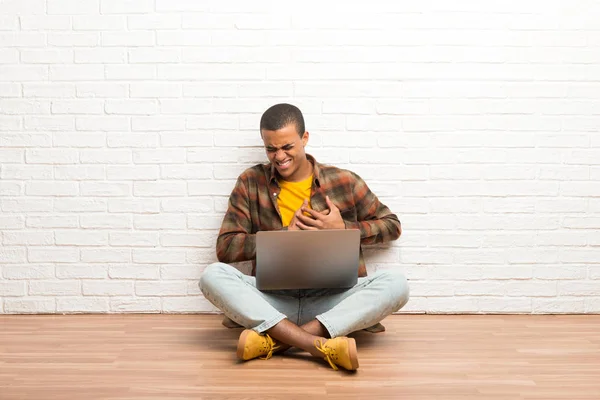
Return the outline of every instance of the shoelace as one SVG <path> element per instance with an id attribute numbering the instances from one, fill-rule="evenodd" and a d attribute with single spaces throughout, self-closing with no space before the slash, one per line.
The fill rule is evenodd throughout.
<path id="1" fill-rule="evenodd" d="M 321 352 L 325 355 L 325 360 L 327 360 L 329 364 L 333 369 L 337 371 L 338 367 L 333 363 L 332 359 L 335 352 L 336 351 L 328 347 L 324 347 L 322 342 L 320 339 L 316 339 L 314 343 L 315 347 Z"/>
<path id="2" fill-rule="evenodd" d="M 261 359 L 266 360 L 270 359 L 272 356 L 274 351 L 278 350 L 281 346 L 276 346 L 274 340 L 267 334 L 264 335 L 264 336 L 266 340 L 268 350 L 266 356 L 262 357 L 260 357 Z"/>

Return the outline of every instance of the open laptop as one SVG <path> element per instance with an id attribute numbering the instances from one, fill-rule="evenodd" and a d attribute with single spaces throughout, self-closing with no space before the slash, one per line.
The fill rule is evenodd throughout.
<path id="1" fill-rule="evenodd" d="M 360 238 L 360 229 L 344 230 L 259 231 L 256 235 L 256 286 L 260 290 L 305 289 L 330 288 L 346 288 L 353 287 L 357 282 L 359 262 Z"/>

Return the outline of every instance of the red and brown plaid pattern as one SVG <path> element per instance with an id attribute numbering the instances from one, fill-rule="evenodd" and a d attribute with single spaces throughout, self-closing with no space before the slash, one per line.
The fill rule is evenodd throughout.
<path id="1" fill-rule="evenodd" d="M 284 230 L 277 204 L 277 197 L 280 191 L 273 164 L 258 164 L 246 170 L 239 177 L 229 199 L 228 209 L 224 217 L 217 241 L 216 249 L 219 261 L 228 263 L 252 260 L 252 275 L 255 275 L 255 254 L 256 232 L 270 230 Z M 315 211 L 327 211 L 326 196 L 339 208 L 347 229 L 361 229 L 361 245 L 375 244 L 397 239 L 401 233 L 401 225 L 398 217 L 382 204 L 358 175 L 350 171 L 318 163 L 313 157 L 307 154 L 307 157 L 314 167 L 314 175 L 311 193 L 311 206 Z M 361 246 L 360 255 L 359 276 L 366 276 L 367 272 Z"/>

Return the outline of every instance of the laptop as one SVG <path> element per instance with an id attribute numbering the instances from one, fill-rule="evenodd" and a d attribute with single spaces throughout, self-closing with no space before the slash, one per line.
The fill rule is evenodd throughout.
<path id="1" fill-rule="evenodd" d="M 360 230 L 355 229 L 349 230 L 340 230 L 321 230 L 313 231 L 309 230 L 291 231 L 259 231 L 256 235 L 256 285 L 259 290 L 310 289 L 331 288 L 351 288 L 357 283 L 359 263 L 360 239 Z"/>

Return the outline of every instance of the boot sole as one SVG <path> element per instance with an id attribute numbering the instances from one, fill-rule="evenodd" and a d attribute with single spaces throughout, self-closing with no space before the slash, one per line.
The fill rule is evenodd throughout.
<path id="1" fill-rule="evenodd" d="M 252 331 L 247 329 L 242 332 L 238 341 L 237 350 L 237 357 L 242 360 L 246 360 L 243 357 L 244 352 L 245 348 L 245 344 L 247 336 L 251 333 L 251 332 Z"/>
<path id="2" fill-rule="evenodd" d="M 358 359 L 357 352 L 356 342 L 354 338 L 348 338 L 348 348 L 350 361 L 351 365 L 351 369 L 349 370 L 354 370 L 358 369 L 359 365 Z"/>

